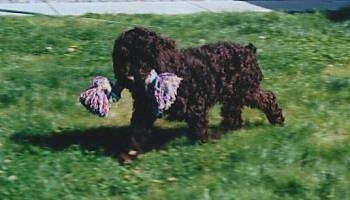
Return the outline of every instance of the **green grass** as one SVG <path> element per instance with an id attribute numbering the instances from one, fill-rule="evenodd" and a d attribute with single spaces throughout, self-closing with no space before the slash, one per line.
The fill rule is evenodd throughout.
<path id="1" fill-rule="evenodd" d="M 0 17 L 0 195 L 1 199 L 184 199 L 350 199 L 350 104 L 350 21 L 332 22 L 323 13 L 289 14 L 274 13 L 232 13 L 167 16 L 141 15 L 85 15 L 86 18 L 76 17 L 49 18 L 45 17 Z M 105 155 L 103 147 L 91 149 L 76 145 L 70 145 L 65 148 L 55 149 L 28 141 L 14 140 L 13 136 L 32 137 L 58 136 L 68 132 L 74 135 L 76 131 L 82 134 L 111 127 L 117 135 L 119 128 L 128 125 L 131 111 L 131 99 L 127 92 L 121 101 L 114 105 L 110 118 L 101 119 L 88 113 L 77 101 L 80 91 L 86 88 L 90 77 L 100 75 L 113 78 L 111 59 L 112 46 L 117 35 L 133 26 L 128 23 L 154 27 L 152 29 L 174 38 L 183 48 L 221 40 L 244 43 L 253 42 L 258 48 L 259 60 L 265 76 L 263 83 L 264 88 L 273 90 L 277 95 L 286 117 L 286 127 L 271 127 L 260 112 L 248 109 L 244 111 L 245 127 L 239 130 L 227 133 L 219 140 L 206 144 L 189 144 L 185 137 L 174 139 L 159 150 L 148 152 L 130 165 L 120 166 L 113 156 Z M 181 123 L 172 123 L 159 120 L 156 125 L 166 131 L 185 126 Z M 211 123 L 214 128 L 220 121 L 218 106 L 211 111 Z M 74 53 L 66 50 L 71 46 L 76 46 Z"/>

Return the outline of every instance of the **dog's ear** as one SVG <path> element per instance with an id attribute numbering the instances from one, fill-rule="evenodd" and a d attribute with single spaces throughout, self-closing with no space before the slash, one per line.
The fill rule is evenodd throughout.
<path id="1" fill-rule="evenodd" d="M 252 43 L 250 43 L 246 46 L 244 46 L 248 49 L 249 49 L 254 53 L 256 53 L 257 49 Z"/>

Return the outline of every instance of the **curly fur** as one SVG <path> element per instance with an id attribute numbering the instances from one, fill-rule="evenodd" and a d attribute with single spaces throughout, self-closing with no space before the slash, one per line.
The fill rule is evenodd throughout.
<path id="1" fill-rule="evenodd" d="M 167 118 L 173 120 L 186 120 L 189 129 L 188 136 L 192 139 L 209 140 L 212 136 L 208 131 L 208 112 L 211 107 L 218 103 L 222 104 L 221 114 L 223 118 L 220 127 L 225 130 L 239 129 L 242 125 L 241 113 L 243 105 L 262 110 L 271 124 L 278 124 L 283 125 L 284 119 L 282 112 L 277 103 L 275 95 L 271 92 L 262 90 L 260 84 L 263 76 L 258 64 L 256 54 L 256 48 L 251 44 L 244 46 L 235 43 L 225 42 L 210 44 L 194 48 L 179 50 L 174 40 L 143 28 L 135 28 L 121 34 L 115 41 L 113 56 L 113 61 L 115 76 L 119 83 L 119 92 L 125 88 L 129 89 L 133 98 L 133 112 L 131 120 L 132 126 L 142 130 L 151 128 L 156 118 L 152 113 L 152 102 L 148 100 L 145 88 L 145 79 L 153 68 L 157 73 L 170 72 L 174 73 L 183 79 L 178 91 L 177 99 L 167 113 Z"/>

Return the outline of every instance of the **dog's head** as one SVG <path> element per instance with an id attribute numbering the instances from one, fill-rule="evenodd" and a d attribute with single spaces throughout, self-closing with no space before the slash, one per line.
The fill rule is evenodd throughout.
<path id="1" fill-rule="evenodd" d="M 123 33 L 115 40 L 113 55 L 113 64 L 115 76 L 118 82 L 119 88 L 120 91 L 126 88 L 132 91 L 136 88 L 144 88 L 145 80 L 153 68 L 157 73 L 168 72 L 173 72 L 178 65 L 180 52 L 176 46 L 175 41 L 144 28 L 136 28 Z"/>

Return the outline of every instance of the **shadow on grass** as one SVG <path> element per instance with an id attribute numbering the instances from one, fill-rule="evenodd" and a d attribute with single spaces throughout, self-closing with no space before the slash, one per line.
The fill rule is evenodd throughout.
<path id="1" fill-rule="evenodd" d="M 93 151 L 101 155 L 108 156 L 119 159 L 119 161 L 123 161 L 123 157 L 132 149 L 134 142 L 133 138 L 137 137 L 139 142 L 141 141 L 143 153 L 153 150 L 162 149 L 168 143 L 176 138 L 185 136 L 187 129 L 183 127 L 179 128 L 153 128 L 152 132 L 146 133 L 138 134 L 129 126 L 125 126 L 121 127 L 102 127 L 85 130 L 74 130 L 52 133 L 45 135 L 29 135 L 24 132 L 15 133 L 11 138 L 12 141 L 24 145 L 35 145 L 55 151 L 60 151 L 77 144 L 82 151 L 88 150 L 89 151 Z M 251 129 L 261 126 L 266 126 L 261 122 L 249 122 L 245 124 L 244 128 Z M 210 130 L 219 137 L 216 138 L 219 139 L 222 133 L 219 126 L 211 126 Z M 188 144 L 193 144 L 194 141 L 188 140 Z"/>
<path id="2" fill-rule="evenodd" d="M 329 20 L 336 22 L 341 22 L 346 21 L 350 19 L 350 6 L 337 10 L 333 11 L 326 11 L 326 15 Z"/>
<path id="3" fill-rule="evenodd" d="M 83 150 L 95 151 L 101 153 L 102 155 L 109 156 L 116 158 L 120 158 L 121 154 L 130 151 L 133 136 L 137 136 L 129 126 L 125 126 L 123 127 L 104 127 L 85 130 L 80 130 L 66 131 L 58 133 L 53 133 L 46 135 L 26 135 L 26 133 L 16 133 L 10 138 L 17 143 L 24 144 L 35 145 L 57 151 L 67 148 L 73 145 L 78 145 Z M 170 141 L 185 134 L 186 129 L 182 128 L 170 128 L 164 129 L 158 128 L 154 128 L 152 132 L 147 134 L 142 134 L 142 142 L 143 144 L 142 149 L 146 152 L 155 149 L 160 149 Z"/>
<path id="4" fill-rule="evenodd" d="M 350 6 L 346 7 L 345 7 L 338 9 L 340 10 L 322 10 L 322 12 L 326 17 L 328 19 L 333 22 L 344 22 L 350 19 Z M 312 10 L 307 10 L 303 11 L 291 11 L 285 12 L 291 14 L 308 13 L 314 13 L 318 11 Z"/>

